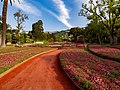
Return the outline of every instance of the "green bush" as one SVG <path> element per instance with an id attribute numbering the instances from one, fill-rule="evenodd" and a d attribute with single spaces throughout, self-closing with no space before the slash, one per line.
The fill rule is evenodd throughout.
<path id="1" fill-rule="evenodd" d="M 80 77 L 77 75 L 78 74 L 74 75 L 74 79 L 78 79 Z"/>
<path id="2" fill-rule="evenodd" d="M 92 87 L 92 83 L 88 81 L 85 81 L 81 82 L 82 87 L 86 89 L 91 89 Z"/>

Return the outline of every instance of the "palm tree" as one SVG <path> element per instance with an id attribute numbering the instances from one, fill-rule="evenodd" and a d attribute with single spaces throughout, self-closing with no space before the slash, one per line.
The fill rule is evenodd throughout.
<path id="1" fill-rule="evenodd" d="M 5 47 L 7 45 L 5 44 L 6 38 L 6 20 L 7 10 L 8 4 L 8 0 L 4 0 L 4 4 L 3 4 L 2 17 L 2 34 L 1 43 L 1 47 Z M 3 1 L 3 0 L 0 0 L 2 1 Z"/>
<path id="2" fill-rule="evenodd" d="M 1 47 L 6 47 L 5 40 L 6 42 L 6 21 L 7 17 L 6 19 L 7 14 L 8 2 L 8 0 L 4 0 L 3 8 L 2 13 L 2 34 L 1 43 Z M 11 5 L 12 5 L 12 0 L 10 0 Z M 3 0 L 0 1 L 3 2 Z M 16 2 L 14 0 L 13 1 Z M 19 3 L 19 0 L 18 1 Z"/>

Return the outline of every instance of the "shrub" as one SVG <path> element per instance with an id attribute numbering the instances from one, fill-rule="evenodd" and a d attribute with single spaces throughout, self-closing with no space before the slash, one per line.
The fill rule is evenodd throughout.
<path id="1" fill-rule="evenodd" d="M 88 81 L 85 81 L 81 82 L 82 87 L 86 89 L 91 89 L 92 87 L 92 83 Z"/>

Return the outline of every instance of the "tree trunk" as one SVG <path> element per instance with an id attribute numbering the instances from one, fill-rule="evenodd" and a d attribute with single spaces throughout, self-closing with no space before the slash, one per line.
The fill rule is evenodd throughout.
<path id="1" fill-rule="evenodd" d="M 100 34 L 98 34 L 98 38 L 99 44 L 102 44 L 101 37 L 100 39 Z"/>
<path id="2" fill-rule="evenodd" d="M 6 22 L 7 10 L 8 4 L 8 0 L 4 0 L 4 2 L 2 14 L 2 36 L 1 43 L 1 47 L 6 47 L 5 40 L 6 42 Z"/>
<path id="3" fill-rule="evenodd" d="M 114 44 L 117 44 L 118 40 L 118 37 L 116 36 L 114 36 Z"/>
<path id="4" fill-rule="evenodd" d="M 20 39 L 20 29 L 19 18 L 18 20 L 18 44 L 21 44 Z"/>
<path id="5" fill-rule="evenodd" d="M 111 34 L 110 36 L 110 44 L 113 45 L 114 43 L 114 38 Z"/>
<path id="6" fill-rule="evenodd" d="M 106 28 L 108 29 L 108 32 L 110 40 L 110 45 L 113 45 L 114 43 L 114 30 L 110 28 Z"/>

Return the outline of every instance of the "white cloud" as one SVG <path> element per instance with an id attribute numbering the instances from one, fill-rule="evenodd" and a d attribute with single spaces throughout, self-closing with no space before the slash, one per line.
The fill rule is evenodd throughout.
<path id="1" fill-rule="evenodd" d="M 35 7 L 31 4 L 27 2 L 24 1 L 26 0 L 20 0 L 20 3 L 16 0 L 16 2 L 13 2 L 13 6 L 14 6 L 22 10 L 27 13 L 32 14 L 39 16 L 41 15 L 41 12 Z"/>
<path id="2" fill-rule="evenodd" d="M 70 20 L 69 11 L 66 7 L 63 1 L 61 0 L 53 0 L 53 1 L 55 4 L 60 14 L 59 16 L 54 13 L 50 11 L 50 13 L 54 16 L 61 22 L 68 27 L 71 28 L 72 26 L 68 21 L 69 18 Z"/>
<path id="3" fill-rule="evenodd" d="M 89 0 L 75 0 L 75 1 L 77 4 L 82 3 L 88 3 Z"/>
<path id="4" fill-rule="evenodd" d="M 82 3 L 86 3 L 86 4 L 90 1 L 88 0 L 81 0 Z"/>
<path id="5" fill-rule="evenodd" d="M 77 7 L 79 8 L 77 9 L 81 9 L 82 5 L 82 3 L 87 4 L 88 4 L 89 0 L 74 0 L 74 2 L 75 2 Z"/>
<path id="6" fill-rule="evenodd" d="M 90 0 L 75 0 L 75 2 L 79 4 L 80 3 L 88 4 Z M 97 0 L 93 0 L 94 4 L 96 1 Z"/>

